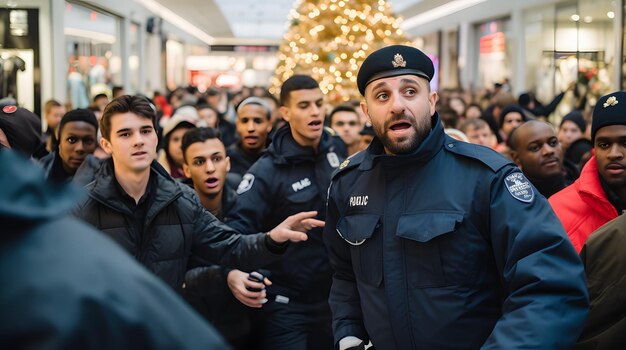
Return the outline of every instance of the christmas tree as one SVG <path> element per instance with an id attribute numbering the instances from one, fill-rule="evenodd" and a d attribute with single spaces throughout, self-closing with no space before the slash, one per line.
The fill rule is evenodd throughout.
<path id="1" fill-rule="evenodd" d="M 361 0 L 298 0 L 289 15 L 289 28 L 279 48 L 278 56 L 279 60 L 275 75 L 272 79 L 270 90 L 273 94 L 278 94 L 283 81 L 295 74 L 303 74 L 310 75 L 320 83 L 320 88 L 329 98 L 329 102 L 336 103 L 360 97 L 356 84 L 356 76 L 361 63 L 372 51 L 391 44 L 410 44 L 400 28 L 399 22 L 392 13 L 389 3 L 384 0 L 373 1 Z"/>

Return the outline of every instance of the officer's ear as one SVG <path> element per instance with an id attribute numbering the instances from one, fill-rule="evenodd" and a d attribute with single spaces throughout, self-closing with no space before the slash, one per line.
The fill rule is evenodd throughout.
<path id="1" fill-rule="evenodd" d="M 230 158 L 231 157 L 227 156 L 226 155 L 225 160 L 227 164 L 227 172 L 229 172 L 231 168 Z"/>
<path id="2" fill-rule="evenodd" d="M 430 116 L 431 114 L 431 116 L 435 114 L 436 108 L 435 110 L 437 99 L 438 101 L 438 95 L 436 91 L 431 91 L 429 94 Z"/>
<path id="3" fill-rule="evenodd" d="M 360 105 L 361 109 L 364 114 L 368 119 L 370 124 L 372 124 L 372 122 L 370 114 L 369 115 L 368 110 L 366 102 L 363 99 L 360 103 Z"/>

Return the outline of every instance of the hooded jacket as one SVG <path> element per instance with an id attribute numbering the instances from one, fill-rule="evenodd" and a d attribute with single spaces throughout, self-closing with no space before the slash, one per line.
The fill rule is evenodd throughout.
<path id="1" fill-rule="evenodd" d="M 0 220 L 2 226 L 0 237 L 0 311 L 0 349 L 222 349 L 226 346 L 217 333 L 207 324 L 167 286 L 135 261 L 115 243 L 90 226 L 66 214 L 84 192 L 69 184 L 47 184 L 40 169 L 8 151 L 1 151 L 0 156 Z"/>
<path id="2" fill-rule="evenodd" d="M 130 224 L 134 219 L 133 213 L 121 199 L 115 187 L 113 163 L 110 158 L 102 166 L 96 175 L 96 179 L 86 187 L 89 196 L 78 204 L 73 214 L 99 229 L 112 238 L 146 267 L 160 277 L 174 289 L 179 290 L 182 286 L 190 255 L 195 254 L 201 258 L 213 263 L 237 267 L 243 269 L 255 269 L 279 257 L 269 251 L 266 244 L 264 234 L 242 236 L 234 234 L 233 230 L 219 221 L 202 207 L 195 192 L 187 186 L 172 179 L 156 161 L 152 162 L 151 171 L 156 177 L 155 193 L 147 211 L 142 232 L 137 232 L 137 225 Z"/>
<path id="3" fill-rule="evenodd" d="M 324 220 L 326 195 L 332 172 L 341 164 L 342 157 L 338 152 L 339 139 L 326 130 L 323 131 L 317 150 L 299 145 L 293 138 L 289 124 L 276 131 L 266 153 L 246 173 L 237 191 L 239 195 L 236 205 L 226 219 L 227 224 L 241 233 L 247 232 L 268 231 L 289 216 L 304 211 L 317 210 L 319 220 Z M 279 294 L 303 303 L 323 301 L 327 298 L 331 279 L 331 270 L 319 227 L 308 232 L 308 240 L 289 249 L 279 261 L 267 267 L 270 273 L 269 277 L 273 283 L 268 289 L 269 294 Z"/>
<path id="4" fill-rule="evenodd" d="M 560 220 L 577 252 L 581 250 L 590 234 L 602 225 L 618 216 L 617 210 L 609 201 L 600 181 L 599 175 L 596 162 L 595 154 L 585 165 L 582 170 L 579 178 L 571 185 L 558 192 L 548 199 L 554 211 Z"/>

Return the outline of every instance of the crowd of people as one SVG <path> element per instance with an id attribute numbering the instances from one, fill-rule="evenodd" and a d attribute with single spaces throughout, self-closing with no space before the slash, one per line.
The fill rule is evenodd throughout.
<path id="1" fill-rule="evenodd" d="M 514 96 L 507 81 L 477 95 L 455 90 L 431 91 L 429 83 L 435 73 L 431 60 L 416 48 L 395 45 L 373 52 L 360 67 L 357 82 L 362 99 L 329 106 L 316 80 L 307 75 L 295 75 L 284 81 L 277 98 L 260 86 L 233 92 L 216 89 L 201 92 L 192 86 L 149 97 L 115 91 L 115 96 L 96 95 L 88 109 L 72 109 L 53 99 L 45 104 L 42 118 L 8 101 L 0 106 L 0 218 L 11 227 L 0 246 L 0 281 L 13 287 L 0 295 L 3 310 L 0 344 L 12 347 L 31 344 L 35 347 L 101 347 L 222 348 L 225 342 L 234 349 L 334 349 L 492 348 L 609 349 L 624 346 L 623 303 L 619 303 L 626 256 L 619 247 L 625 233 L 622 215 L 626 199 L 626 92 L 607 93 L 591 109 L 582 102 L 557 122 L 550 116 L 576 87 L 570 87 L 544 106 L 529 92 Z M 33 302 L 26 312 L 13 306 L 17 300 L 28 303 Z M 32 160 L 24 161 L 7 150 L 13 149 Z M 73 310 L 70 318 L 57 316 L 66 308 Z M 85 336 L 102 331 L 102 339 Z M 135 334 L 128 340 L 119 334 L 125 332 Z M 18 264 L 19 277 L 9 267 Z M 213 332 L 198 315 L 218 330 Z M 48 129 L 41 133 L 41 119 Z"/>

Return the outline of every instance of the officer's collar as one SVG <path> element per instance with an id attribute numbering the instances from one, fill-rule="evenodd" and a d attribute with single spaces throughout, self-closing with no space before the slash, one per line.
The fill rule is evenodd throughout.
<path id="1" fill-rule="evenodd" d="M 384 148 L 381 141 L 378 137 L 374 137 L 371 143 L 365 151 L 366 153 L 359 167 L 360 170 L 367 170 L 371 169 L 376 161 L 382 161 L 386 165 L 394 166 L 395 165 L 404 165 L 407 161 L 414 162 L 425 162 L 431 159 L 443 146 L 445 139 L 445 134 L 437 112 L 431 117 L 433 127 L 428 135 L 422 142 L 415 151 L 407 154 L 393 155 L 384 154 Z"/>

